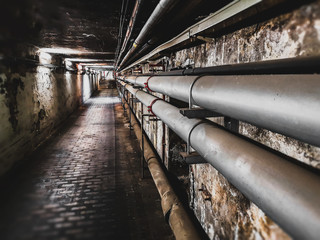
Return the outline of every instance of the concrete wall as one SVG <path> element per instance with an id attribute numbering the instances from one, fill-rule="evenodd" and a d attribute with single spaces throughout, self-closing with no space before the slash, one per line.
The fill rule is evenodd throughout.
<path id="1" fill-rule="evenodd" d="M 212 43 L 208 43 L 195 47 L 177 52 L 171 56 L 170 67 L 177 67 L 193 61 L 195 67 L 203 67 L 239 63 L 303 56 L 319 55 L 320 51 L 320 2 L 318 1 L 312 4 L 303 6 L 299 9 L 259 24 L 251 26 L 212 40 Z M 254 204 L 247 199 L 236 189 L 219 173 L 210 164 L 190 165 L 190 204 L 203 227 L 211 239 L 286 239 L 290 238 Z M 279 134 L 242 122 L 240 122 L 239 133 L 285 154 L 317 168 L 320 168 L 320 149 Z M 205 200 L 203 191 L 207 191 L 211 196 L 211 200 Z M 220 119 L 217 123 L 224 123 Z"/>
<path id="2" fill-rule="evenodd" d="M 240 63 L 252 62 L 293 57 L 319 55 L 320 51 L 320 0 L 291 12 L 252 26 L 247 27 L 217 38 L 213 39 L 211 43 L 207 43 L 171 54 L 168 64 L 169 68 L 183 67 L 191 64 L 195 67 L 204 67 Z M 188 183 L 189 203 L 199 221 L 210 239 L 291 239 L 288 235 L 261 210 L 234 187 L 216 170 L 210 164 L 199 164 L 189 166 Z M 316 168 L 320 168 L 320 148 L 290 138 L 240 121 L 239 126 L 239 133 L 278 151 Z M 168 168 L 174 162 L 179 162 L 179 152 L 183 150 L 182 141 L 172 133 L 166 137 L 166 153 L 169 158 L 169 163 L 165 161 Z M 159 128 L 153 122 L 145 127 L 158 152 L 160 148 L 155 140 L 159 138 Z M 170 169 L 183 181 L 183 171 L 176 169 Z M 220 125 L 224 124 L 223 118 L 212 119 Z M 148 70 L 148 65 L 143 66 L 145 74 Z"/>
<path id="3" fill-rule="evenodd" d="M 0 176 L 8 171 L 15 163 L 24 158 L 53 133 L 54 129 L 61 123 L 91 94 L 95 87 L 91 80 L 87 79 L 85 74 L 83 80 L 82 75 L 78 75 L 69 72 L 63 73 L 58 73 L 49 68 L 42 66 L 38 67 L 16 71 L 6 67 L 2 67 L 2 72 L 0 75 Z M 91 86 L 84 95 L 82 92 L 82 86 L 84 83 Z M 85 96 L 83 100 L 81 96 Z"/>

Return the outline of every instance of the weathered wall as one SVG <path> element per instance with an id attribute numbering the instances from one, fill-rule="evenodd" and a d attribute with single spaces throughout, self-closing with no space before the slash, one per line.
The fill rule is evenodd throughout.
<path id="1" fill-rule="evenodd" d="M 197 67 L 202 67 L 276 59 L 303 56 L 319 55 L 320 51 L 320 2 L 318 1 L 312 4 L 303 6 L 299 9 L 292 12 L 253 26 L 248 27 L 218 38 L 212 39 L 212 43 L 208 43 L 195 47 L 177 52 L 170 57 L 170 67 L 177 67 L 192 63 Z M 199 220 L 211 239 L 288 239 L 287 235 L 254 204 L 247 199 L 209 164 L 190 165 L 190 204 Z M 314 167 L 320 168 L 320 149 L 276 133 L 250 125 L 240 121 L 239 133 L 255 140 L 287 155 L 297 159 Z M 221 118 L 217 123 L 222 124 Z"/>
<path id="2" fill-rule="evenodd" d="M 13 164 L 22 159 L 48 137 L 59 124 L 83 102 L 82 95 L 82 75 L 78 75 L 69 72 L 63 73 L 58 73 L 49 68 L 40 66 L 35 69 L 32 68 L 27 70 L 15 72 L 9 68 L 3 67 L 0 76 L 0 175 L 6 172 Z M 89 85 L 93 86 L 88 91 L 87 96 L 91 94 L 94 88 L 93 84 L 88 79 Z"/>

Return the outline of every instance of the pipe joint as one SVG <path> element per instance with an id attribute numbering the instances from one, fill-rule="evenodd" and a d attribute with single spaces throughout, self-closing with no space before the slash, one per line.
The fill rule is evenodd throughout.
<path id="1" fill-rule="evenodd" d="M 189 88 L 189 109 L 192 109 L 194 102 L 192 95 L 192 90 L 195 83 L 201 78 L 207 75 L 201 75 L 199 76 L 198 76 L 194 79 Z"/>
<path id="2" fill-rule="evenodd" d="M 200 121 L 194 125 L 190 130 L 188 134 L 187 143 L 187 153 L 190 154 L 191 150 L 191 145 L 190 140 L 191 134 L 195 128 L 201 124 L 206 123 L 202 121 Z"/>
<path id="3" fill-rule="evenodd" d="M 153 75 L 149 77 L 148 78 L 144 84 L 146 89 L 151 92 L 153 92 L 149 87 L 149 80 L 153 77 L 155 76 Z"/>
<path id="4" fill-rule="evenodd" d="M 149 106 L 147 106 L 148 112 L 152 114 L 154 116 L 156 116 L 153 111 L 152 108 L 155 103 L 159 100 L 164 101 L 162 99 L 158 98 L 157 98 L 153 100 Z"/>

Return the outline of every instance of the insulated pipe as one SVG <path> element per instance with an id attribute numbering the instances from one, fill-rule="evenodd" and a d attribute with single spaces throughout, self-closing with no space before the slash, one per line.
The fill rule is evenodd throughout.
<path id="1" fill-rule="evenodd" d="M 192 147 L 209 163 L 228 179 L 228 181 L 241 191 L 244 195 L 261 208 L 264 212 L 294 238 L 299 239 L 319 239 L 320 233 L 320 176 L 300 166 L 289 160 L 283 158 L 225 130 L 216 124 L 212 123 L 202 122 L 198 119 L 189 119 L 180 114 L 179 109 L 162 100 L 154 102 L 155 97 L 133 87 L 127 84 L 126 88 L 141 101 L 144 105 L 149 106 L 153 101 L 152 111 L 157 116 L 184 140 L 187 141 L 190 133 L 190 142 Z"/>
<path id="2" fill-rule="evenodd" d="M 134 42 L 132 47 L 125 56 L 121 63 L 119 67 L 119 70 L 125 64 L 142 44 L 146 43 L 148 35 L 150 34 L 150 32 L 156 25 L 161 19 L 171 8 L 175 6 L 175 4 L 179 1 L 175 0 L 161 0 L 158 4 L 145 24 Z"/>
<path id="3" fill-rule="evenodd" d="M 160 164 L 157 157 L 145 136 L 144 137 L 144 156 L 151 174 L 161 198 L 161 203 L 163 211 L 164 216 L 168 221 L 171 228 L 177 240 L 194 240 L 201 239 L 201 237 L 182 205 L 175 193 Z M 139 124 L 133 116 L 131 119 L 131 125 L 133 128 L 137 138 L 141 143 L 141 129 Z M 128 105 L 124 108 L 126 108 L 129 114 L 130 109 Z"/>
<path id="4" fill-rule="evenodd" d="M 313 75 L 249 75 L 227 76 L 154 76 L 128 77 L 124 80 L 139 86 L 144 87 L 146 82 L 149 89 L 189 103 L 189 95 L 194 104 L 236 119 L 292 137 L 319 147 L 320 143 L 320 75 Z"/>

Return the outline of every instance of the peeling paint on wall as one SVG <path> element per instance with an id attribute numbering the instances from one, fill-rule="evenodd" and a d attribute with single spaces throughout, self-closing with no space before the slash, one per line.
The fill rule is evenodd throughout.
<path id="1" fill-rule="evenodd" d="M 8 74 L 8 76 L 0 76 L 0 94 L 4 94 L 5 96 L 5 104 L 8 109 L 9 109 L 10 115 L 8 119 L 8 120 L 11 124 L 13 131 L 17 131 L 18 124 L 18 120 L 17 115 L 19 113 L 18 106 L 17 97 L 18 91 L 19 89 L 23 91 L 24 89 L 24 84 L 18 74 Z"/>
<path id="2" fill-rule="evenodd" d="M 79 106 L 81 93 L 79 80 L 75 74 L 68 77 L 63 73 L 57 73 L 46 67 L 40 66 L 35 69 L 21 68 L 27 71 L 19 73 L 7 69 L 6 74 L 0 74 L 0 170 L 0 175 L 7 171 L 15 163 L 20 160 L 33 150 L 50 135 L 57 126 L 71 113 Z"/>
<path id="3" fill-rule="evenodd" d="M 216 170 L 210 164 L 202 164 L 200 165 L 194 165 L 190 167 L 191 187 L 193 194 L 193 198 L 191 204 L 200 222 L 211 239 L 291 239 L 274 223 L 255 205 L 244 196 L 234 187 Z M 211 197 L 210 201 L 208 201 L 204 198 L 203 189 L 205 189 L 210 193 Z"/>
<path id="4" fill-rule="evenodd" d="M 272 132 L 268 130 L 259 128 L 254 126 L 247 123 L 241 122 L 240 125 L 240 132 L 241 134 L 250 138 L 265 145 L 286 155 L 298 160 L 311 166 L 320 169 L 320 148 L 311 145 L 277 133 Z"/>

